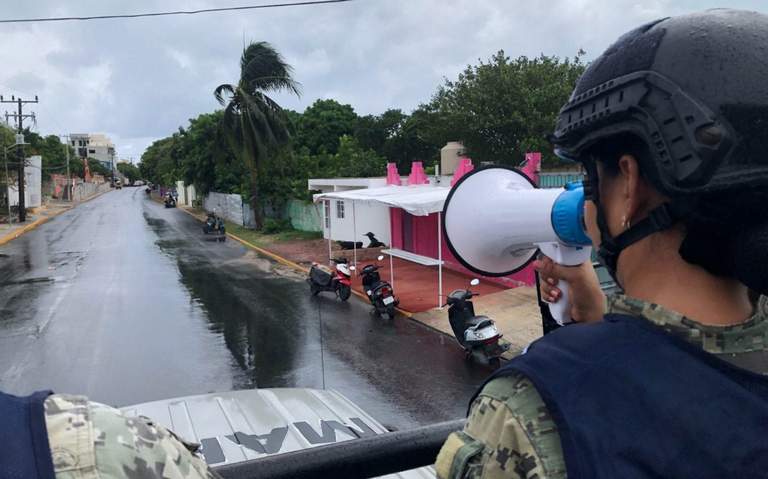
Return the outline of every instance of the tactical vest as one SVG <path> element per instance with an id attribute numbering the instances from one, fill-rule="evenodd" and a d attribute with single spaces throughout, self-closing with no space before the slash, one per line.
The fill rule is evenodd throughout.
<path id="1" fill-rule="evenodd" d="M 600 323 L 567 326 L 549 334 L 532 344 L 526 353 L 512 360 L 489 379 L 520 373 L 529 378 L 538 391 L 557 425 L 569 479 L 590 478 L 745 478 L 768 477 L 768 378 L 734 366 L 666 332 L 646 320 L 630 316 L 610 314 Z"/>
<path id="2" fill-rule="evenodd" d="M 51 393 L 50 391 L 41 391 L 25 397 L 17 397 L 0 392 L 0 477 L 7 479 L 56 479 L 48 440 L 43 403 Z"/>

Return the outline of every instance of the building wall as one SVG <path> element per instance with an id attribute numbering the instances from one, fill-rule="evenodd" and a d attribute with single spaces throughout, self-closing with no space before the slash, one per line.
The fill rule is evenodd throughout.
<path id="1" fill-rule="evenodd" d="M 389 213 L 389 208 L 384 206 L 358 202 L 354 205 L 355 221 L 353 221 L 353 202 L 348 200 L 340 200 L 330 199 L 330 239 L 338 241 L 362 241 L 365 247 L 368 243 L 368 238 L 363 235 L 368 232 L 373 232 L 378 240 L 388 245 L 390 244 Z M 322 204 L 323 220 L 323 232 L 324 238 L 329 239 L 328 220 L 326 206 Z M 339 219 L 339 203 L 343 204 L 344 217 Z"/>
<path id="2" fill-rule="evenodd" d="M 42 160 L 41 156 L 33 156 L 27 159 L 27 165 L 24 170 L 25 182 L 25 192 L 24 199 L 26 208 L 33 208 L 42 206 Z M 10 206 L 17 206 L 19 202 L 19 198 L 18 185 L 8 185 L 8 195 Z"/>

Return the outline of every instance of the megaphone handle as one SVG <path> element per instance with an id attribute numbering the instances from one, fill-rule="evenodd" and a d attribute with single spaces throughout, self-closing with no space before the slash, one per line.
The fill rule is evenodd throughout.
<path id="1" fill-rule="evenodd" d="M 570 288 L 568 284 L 565 280 L 560 280 L 557 286 L 561 293 L 559 299 L 553 303 L 548 303 L 550 312 L 553 318 L 559 325 L 563 325 L 572 322 L 572 320 L 569 309 L 569 292 Z"/>
<path id="2" fill-rule="evenodd" d="M 574 266 L 589 260 L 591 253 L 591 247 L 570 247 L 554 242 L 538 244 L 540 250 L 547 256 L 552 259 L 555 263 L 568 266 Z M 561 325 L 572 322 L 569 309 L 569 292 L 570 288 L 567 282 L 561 279 L 558 283 L 557 287 L 561 292 L 561 297 L 554 303 L 549 303 L 549 308 L 552 315 L 556 322 Z"/>

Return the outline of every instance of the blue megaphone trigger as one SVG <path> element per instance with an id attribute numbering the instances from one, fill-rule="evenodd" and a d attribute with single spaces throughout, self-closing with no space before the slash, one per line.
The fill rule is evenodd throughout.
<path id="1" fill-rule="evenodd" d="M 591 245 L 591 239 L 586 235 L 584 217 L 584 190 L 582 182 L 571 182 L 565 185 L 565 189 L 558 197 L 555 201 L 552 207 L 551 218 L 553 229 L 562 243 L 569 246 L 584 246 Z"/>

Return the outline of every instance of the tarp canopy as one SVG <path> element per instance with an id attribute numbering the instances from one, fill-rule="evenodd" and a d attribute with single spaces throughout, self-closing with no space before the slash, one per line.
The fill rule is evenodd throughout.
<path id="1" fill-rule="evenodd" d="M 426 216 L 432 213 L 441 212 L 450 189 L 451 188 L 425 185 L 405 186 L 397 186 L 392 185 L 383 187 L 351 190 L 318 194 L 313 197 L 315 202 L 329 199 L 346 200 L 369 203 L 376 203 L 402 209 L 415 216 Z"/>

